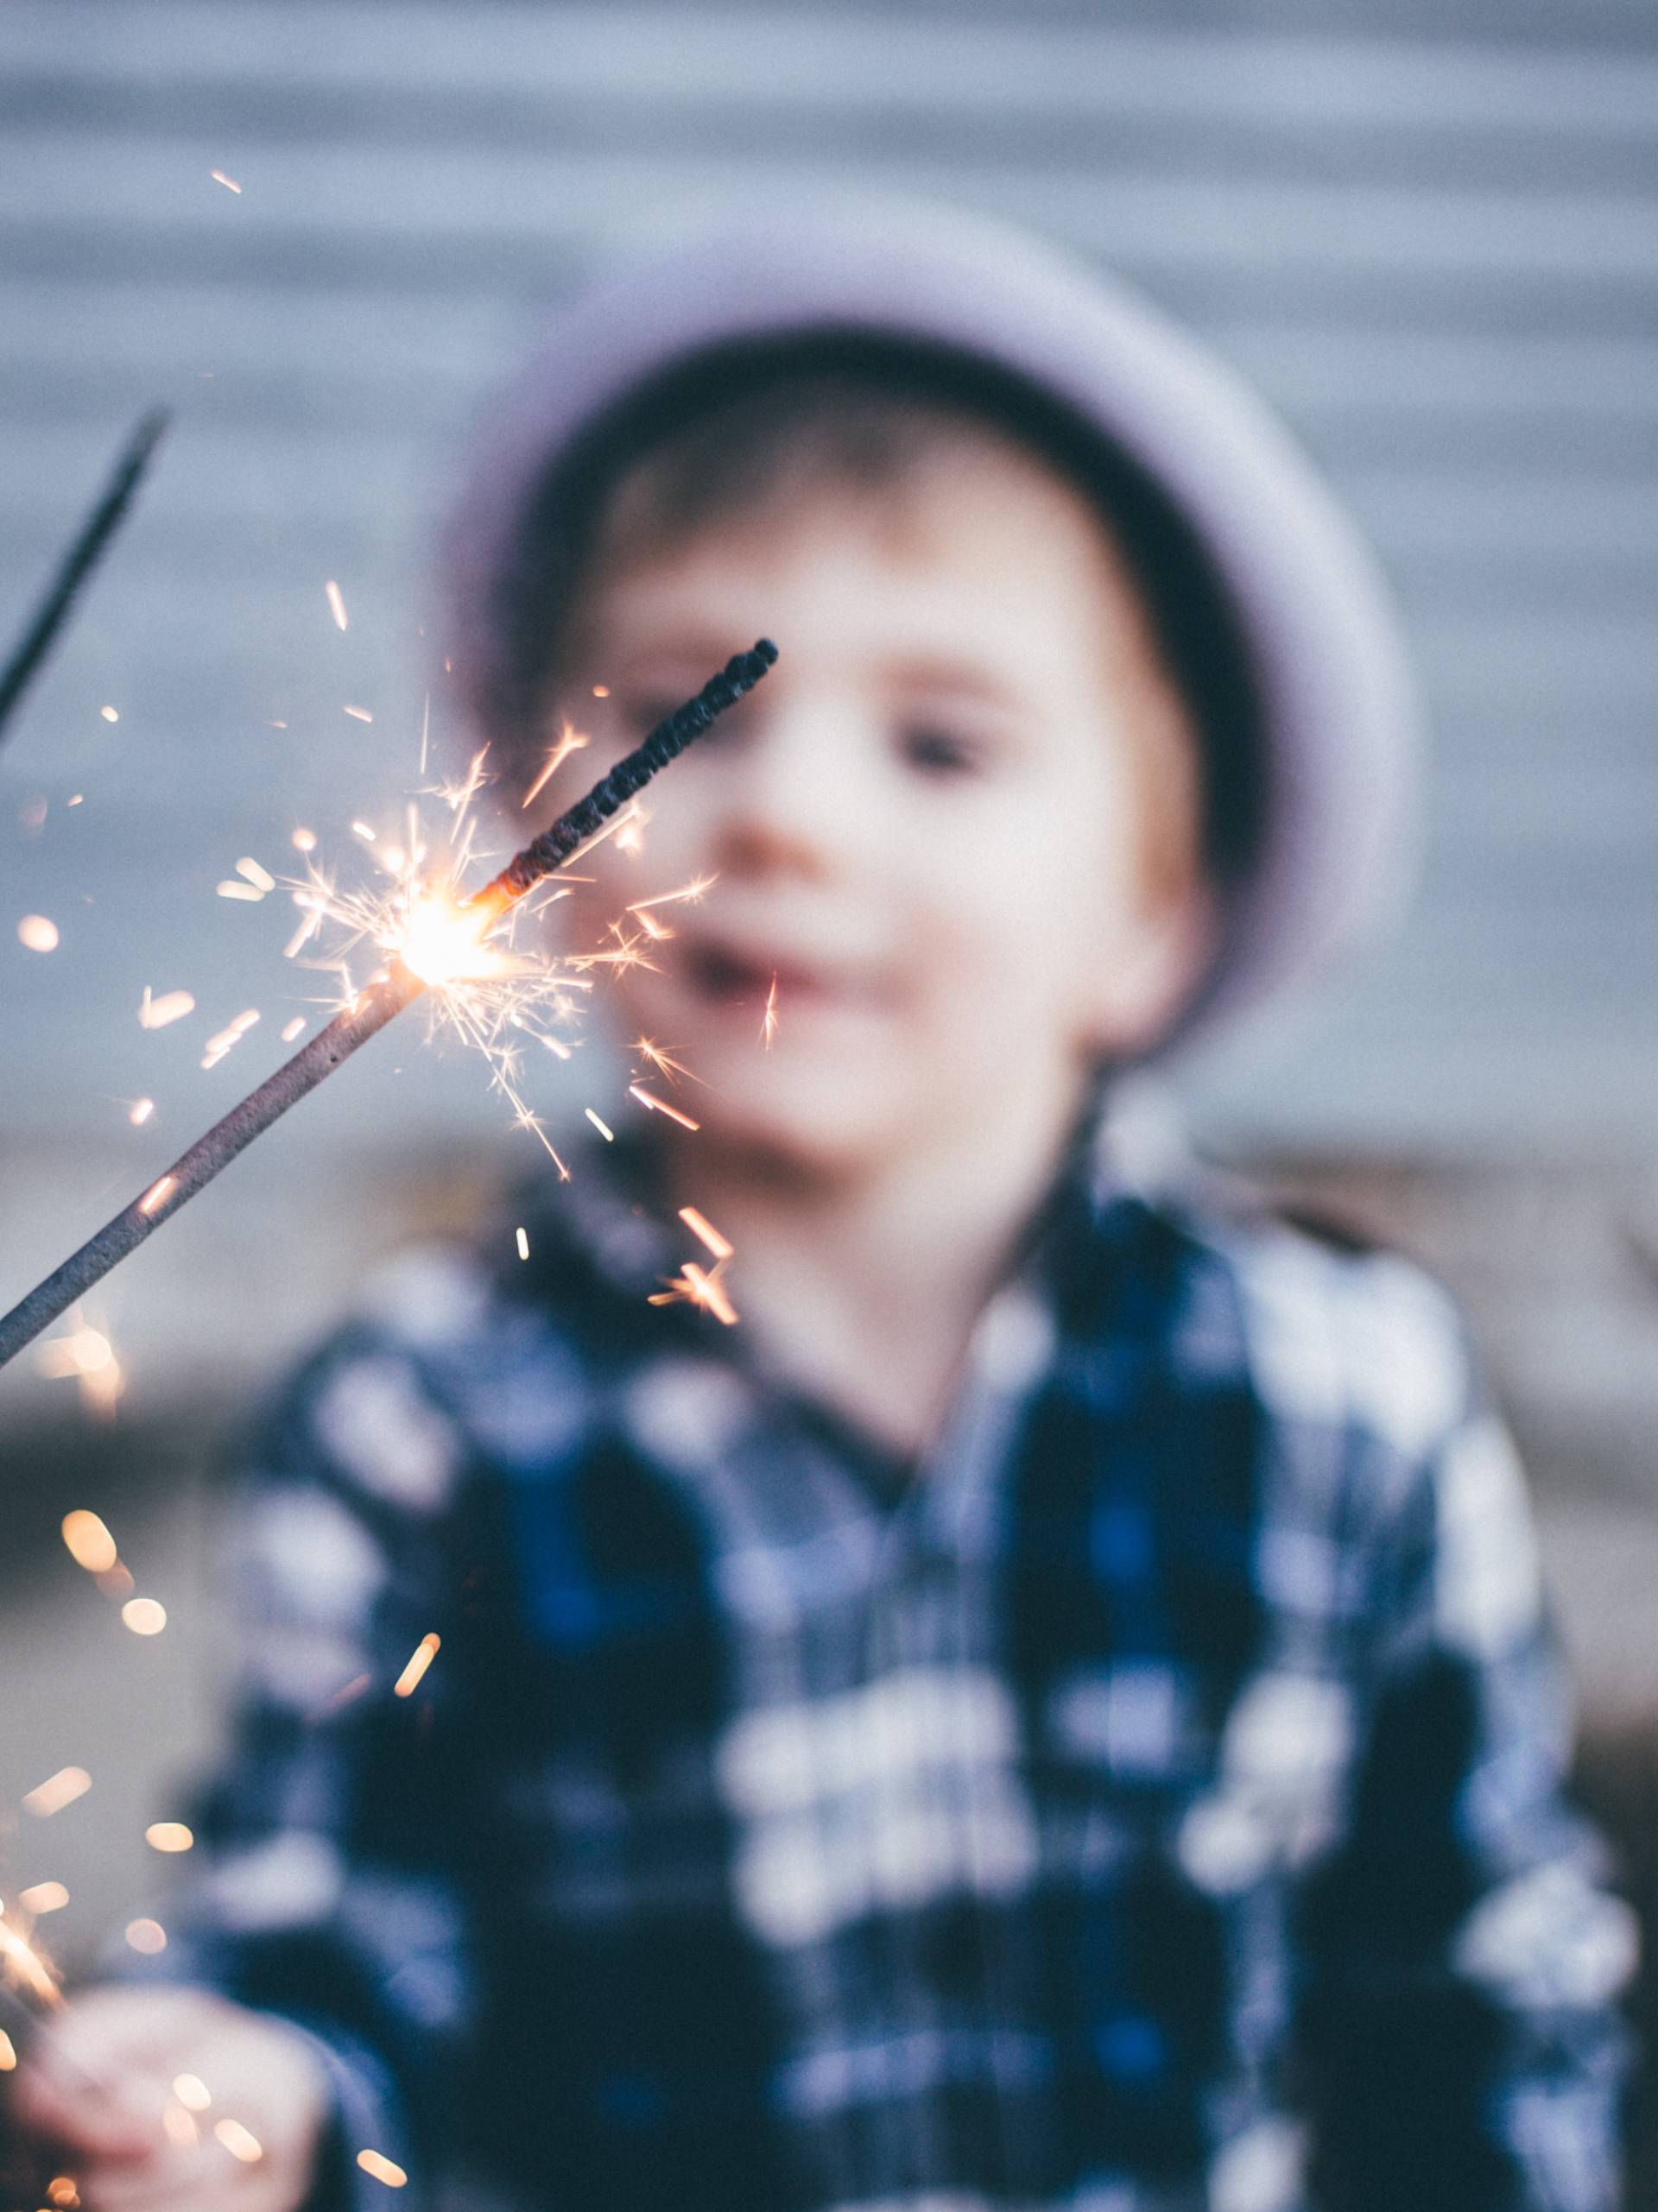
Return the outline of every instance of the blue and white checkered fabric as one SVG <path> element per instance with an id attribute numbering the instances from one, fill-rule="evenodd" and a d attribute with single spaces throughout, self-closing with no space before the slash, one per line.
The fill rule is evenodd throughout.
<path id="1" fill-rule="evenodd" d="M 329 2050 L 341 2111 L 318 2206 L 383 2201 L 350 2154 L 367 2142 L 426 2173 L 465 2143 L 509 2188 L 561 2212 L 1607 2212 L 1626 2042 L 1616 2011 L 1635 1943 L 1592 1834 L 1562 1799 L 1567 1701 L 1542 1615 L 1522 1479 L 1459 1307 L 1437 1280 L 1392 1253 L 1338 1246 L 1204 1187 L 1147 1190 L 1103 1155 L 1065 1185 L 1026 1264 L 985 1311 L 950 1419 L 919 1469 L 901 1469 L 756 1366 L 742 1330 L 643 1299 L 682 1255 L 643 1210 L 595 1172 L 547 1194 L 510 1273 L 463 1252 L 416 1255 L 383 1280 L 364 1319 L 308 1363 L 262 1438 L 235 1526 L 248 1664 L 233 1756 L 199 1812 L 200 1841 L 164 1965 L 301 2021 Z M 438 1631 L 440 1655 L 412 1697 L 390 1688 L 421 1636 Z"/>

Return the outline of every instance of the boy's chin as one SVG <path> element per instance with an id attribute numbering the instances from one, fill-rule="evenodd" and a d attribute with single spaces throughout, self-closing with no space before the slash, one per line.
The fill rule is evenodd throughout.
<path id="1" fill-rule="evenodd" d="M 813 1181 L 838 1180 L 878 1172 L 906 1150 L 905 1124 L 888 1100 L 861 1095 L 857 1086 L 843 1082 L 809 1088 L 784 1081 L 726 1088 L 717 1097 L 706 1095 L 699 1103 L 700 1135 L 691 1140 L 692 1148 L 705 1141 L 731 1160 L 749 1160 L 756 1171 Z"/>

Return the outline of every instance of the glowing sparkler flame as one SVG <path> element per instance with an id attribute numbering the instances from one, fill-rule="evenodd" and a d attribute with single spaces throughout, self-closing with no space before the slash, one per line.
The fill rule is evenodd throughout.
<path id="1" fill-rule="evenodd" d="M 430 986 L 496 979 L 511 973 L 511 961 L 503 950 L 484 941 L 485 933 L 495 917 L 480 906 L 459 905 L 446 890 L 440 889 L 415 899 L 388 947 Z"/>
<path id="2" fill-rule="evenodd" d="M 55 1972 L 45 1956 L 22 1932 L 11 1924 L 0 1904 L 0 1979 L 8 1987 L 23 1989 L 49 2010 L 60 2007 L 64 2001 L 58 1987 Z"/>
<path id="3" fill-rule="evenodd" d="M 515 1122 L 539 1138 L 561 1174 L 567 1171 L 522 1092 L 522 1043 L 532 1039 L 561 1059 L 571 1048 L 554 1032 L 573 1017 L 578 1002 L 573 995 L 590 987 L 574 976 L 572 963 L 512 943 L 516 920 L 569 894 L 562 885 L 517 902 L 496 889 L 469 895 L 465 881 L 479 863 L 473 806 L 486 785 L 486 749 L 474 755 L 461 779 L 427 789 L 452 818 L 440 833 L 428 831 L 417 806 L 409 806 L 400 840 L 388 837 L 366 821 L 351 824 L 383 879 L 348 889 L 307 849 L 306 877 L 287 883 L 302 919 L 284 949 L 288 956 L 337 975 L 346 1006 L 357 995 L 351 963 L 358 951 L 367 951 L 377 968 L 389 959 L 399 962 L 427 985 L 428 1028 L 449 1032 L 484 1056 L 494 1088 L 509 1103 Z"/>

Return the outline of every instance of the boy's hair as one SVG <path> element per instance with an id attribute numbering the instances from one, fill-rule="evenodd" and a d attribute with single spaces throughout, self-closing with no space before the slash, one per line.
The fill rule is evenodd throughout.
<path id="1" fill-rule="evenodd" d="M 507 626 L 519 686 L 516 724 L 539 742 L 542 715 L 566 674 L 562 663 L 585 586 L 594 576 L 807 491 L 888 492 L 924 462 L 960 454 L 990 435 L 1037 460 L 1084 497 L 1102 522 L 1105 549 L 1130 581 L 1196 752 L 1198 788 L 1175 830 L 1167 803 L 1152 838 L 1190 850 L 1209 886 L 1222 897 L 1248 875 L 1265 815 L 1258 706 L 1243 638 L 1223 589 L 1193 528 L 1161 488 L 1130 457 L 1054 401 L 993 366 L 940 349 L 851 332 L 713 347 L 661 375 L 603 417 L 538 490 L 498 615 Z M 1160 759 L 1190 789 L 1164 745 Z"/>

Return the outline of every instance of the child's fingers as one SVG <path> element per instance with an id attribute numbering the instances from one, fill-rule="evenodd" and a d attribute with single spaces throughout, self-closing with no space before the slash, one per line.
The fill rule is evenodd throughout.
<path id="1" fill-rule="evenodd" d="M 197 2146 L 168 2147 L 164 2155 L 139 2167 L 108 2167 L 77 2177 L 82 2212 L 294 2212 L 309 2186 L 308 2177 L 236 2163 L 220 2146 L 206 2137 Z"/>
<path id="2" fill-rule="evenodd" d="M 93 2088 L 88 2077 L 54 2052 L 34 2052 L 18 2067 L 10 2093 L 9 2116 L 20 2133 L 81 2158 L 121 2162 L 142 2161 L 165 2145 L 159 2093 L 150 2096 L 128 2084 Z"/>
<path id="3" fill-rule="evenodd" d="M 206 1993 L 190 1988 L 144 1989 L 108 1987 L 90 1989 L 75 1998 L 53 2023 L 52 2046 L 93 2076 L 117 2076 L 134 2067 L 148 2063 L 149 2070 L 161 2071 L 181 2043 L 199 2032 L 203 2017 L 211 2019 L 222 2002 Z"/>

